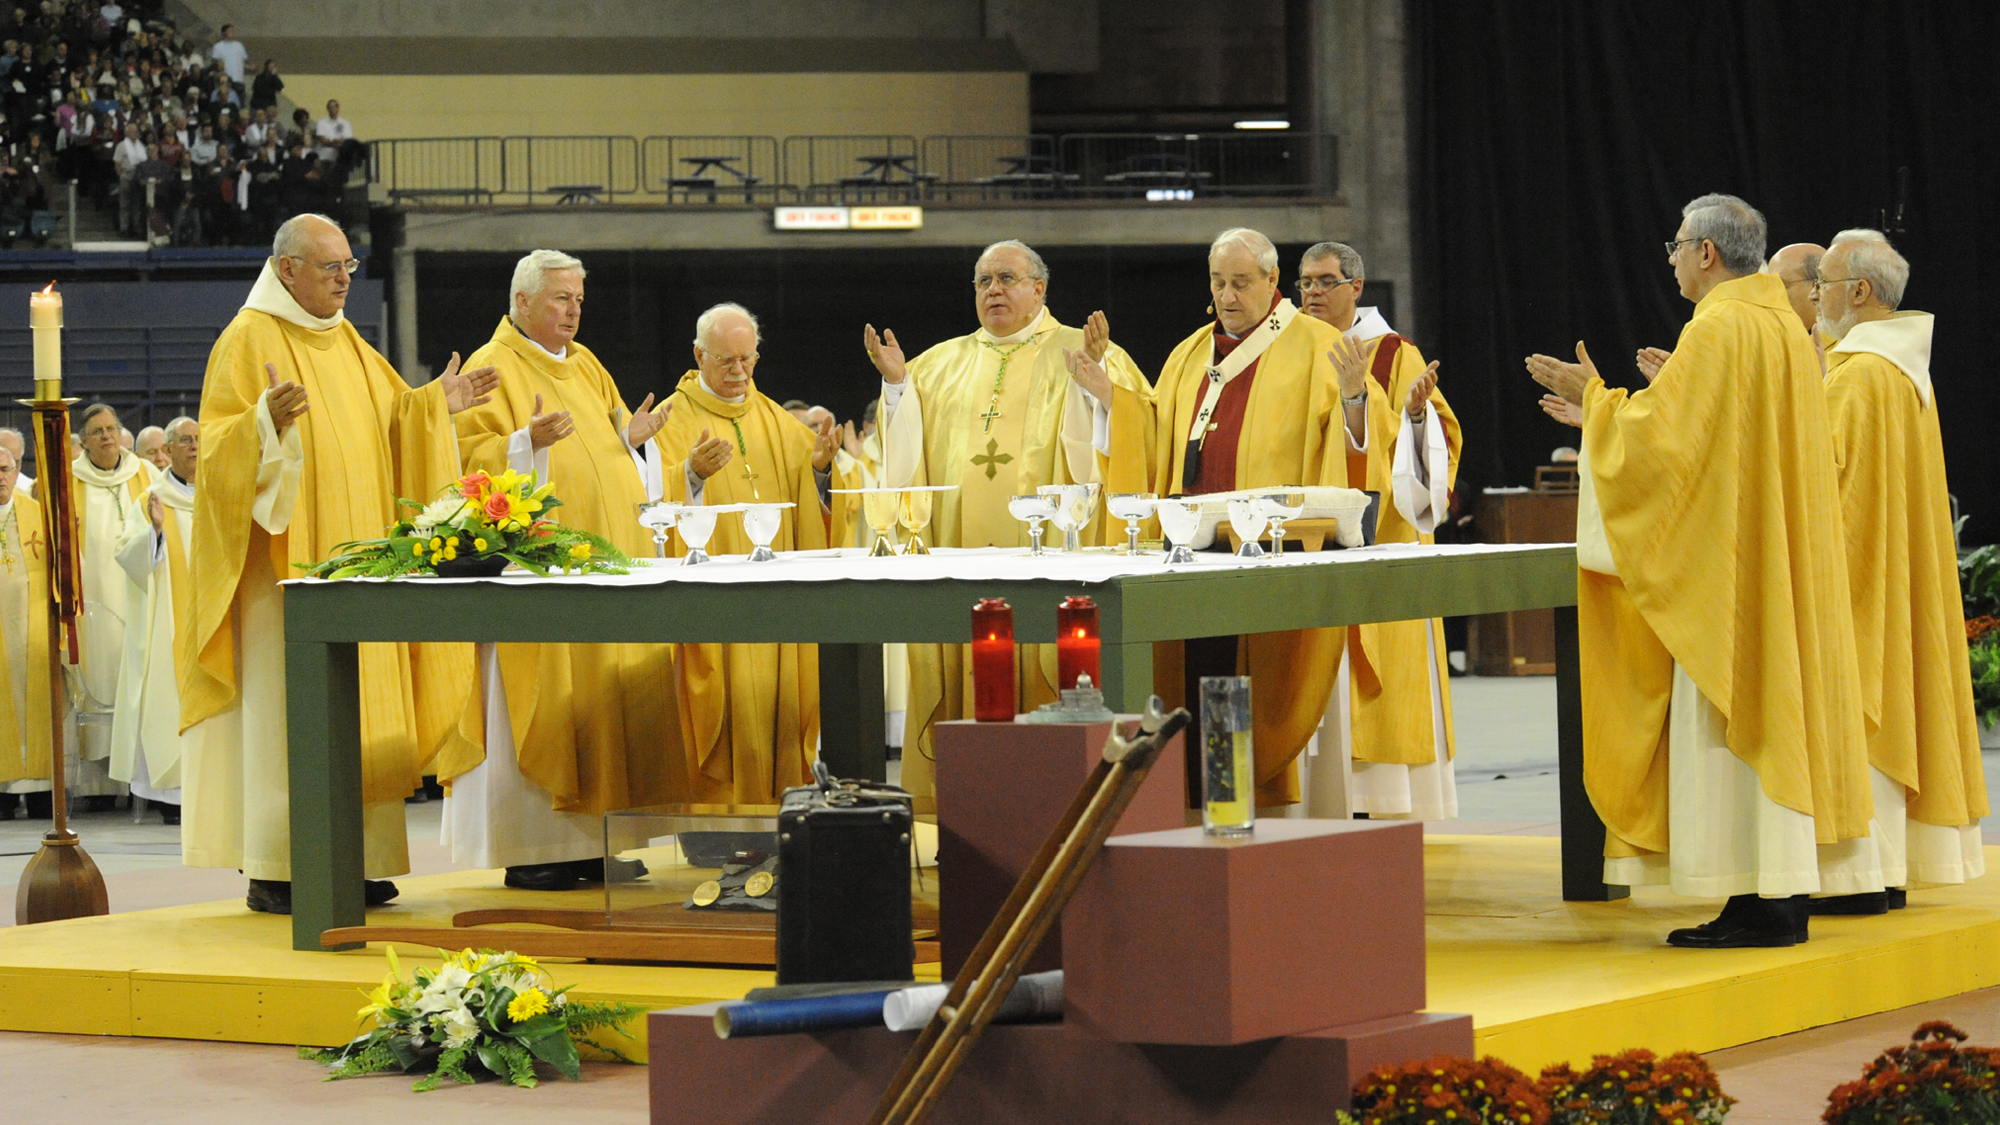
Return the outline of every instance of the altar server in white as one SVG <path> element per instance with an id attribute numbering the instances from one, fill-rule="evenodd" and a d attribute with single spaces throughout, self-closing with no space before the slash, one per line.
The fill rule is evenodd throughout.
<path id="1" fill-rule="evenodd" d="M 192 533 L 195 479 L 199 447 L 199 425 L 194 418 L 181 416 L 165 427 L 167 467 L 145 497 L 146 521 L 131 525 L 116 557 L 131 581 L 124 664 L 112 731 L 110 770 L 113 779 L 129 784 L 135 796 L 159 805 L 164 823 L 180 823 L 182 740 L 180 729 L 180 695 L 174 663 L 176 624 L 188 616 L 187 544 Z"/>

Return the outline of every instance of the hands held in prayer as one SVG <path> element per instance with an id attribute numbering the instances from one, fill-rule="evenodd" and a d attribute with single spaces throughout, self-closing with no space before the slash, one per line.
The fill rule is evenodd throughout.
<path id="1" fill-rule="evenodd" d="M 1063 349 L 1065 365 L 1076 384 L 1100 403 L 1110 404 L 1114 390 L 1113 384 L 1102 362 L 1110 346 L 1108 320 L 1101 311 L 1091 313 L 1084 326 L 1084 347 L 1078 350 Z"/>
<path id="2" fill-rule="evenodd" d="M 688 466 L 701 480 L 706 480 L 728 463 L 734 452 L 734 447 L 724 438 L 711 438 L 709 431 L 704 427 L 688 457 Z"/>
<path id="3" fill-rule="evenodd" d="M 305 388 L 288 380 L 281 381 L 274 363 L 266 363 L 265 367 L 270 384 L 267 400 L 267 404 L 276 432 L 281 435 L 309 407 Z"/>
<path id="4" fill-rule="evenodd" d="M 1367 343 L 1349 336 L 1343 336 L 1327 354 L 1337 373 L 1340 392 L 1343 399 L 1353 399 L 1365 393 L 1367 374 Z M 1426 373 L 1427 377 L 1431 376 L 1435 368 L 1435 363 Z"/>
<path id="5" fill-rule="evenodd" d="M 1084 349 L 1089 355 L 1091 359 L 1101 364 L 1109 350 L 1110 342 L 1108 319 L 1101 310 L 1094 312 L 1087 318 L 1083 327 L 1085 341 Z"/>
<path id="6" fill-rule="evenodd" d="M 1583 420 L 1581 407 L 1557 395 L 1549 394 L 1540 398 L 1540 405 L 1546 414 L 1559 423 L 1581 429 Z"/>
<path id="7" fill-rule="evenodd" d="M 629 419 L 626 431 L 628 443 L 632 449 L 637 449 L 657 434 L 664 426 L 671 412 L 671 400 L 663 400 L 657 408 L 653 408 L 654 396 L 650 393 Z"/>
<path id="8" fill-rule="evenodd" d="M 1525 361 L 1527 369 L 1535 381 L 1570 403 L 1582 405 L 1584 388 L 1592 380 L 1600 377 L 1588 355 L 1585 346 L 1580 340 L 1576 347 L 1578 363 L 1570 363 L 1542 354 L 1530 355 Z"/>
<path id="9" fill-rule="evenodd" d="M 499 378 L 496 368 L 490 365 L 459 374 L 460 356 L 455 351 L 439 381 L 443 386 L 448 413 L 455 414 L 490 401 L 490 393 L 498 386 Z"/>
<path id="10" fill-rule="evenodd" d="M 830 414 L 824 414 L 814 428 L 815 440 L 812 455 L 812 464 L 815 471 L 823 472 L 828 470 L 841 443 L 841 432 Z"/>
<path id="11" fill-rule="evenodd" d="M 878 336 L 871 323 L 864 328 L 864 345 L 871 361 L 885 382 L 892 385 L 900 385 L 906 379 L 905 356 L 892 331 L 886 329 Z"/>
<path id="12" fill-rule="evenodd" d="M 1439 360 L 1430 362 L 1422 374 L 1410 384 L 1405 409 L 1408 416 L 1414 420 L 1420 420 L 1424 418 L 1430 395 L 1438 381 Z"/>
<path id="13" fill-rule="evenodd" d="M 538 452 L 571 435 L 574 431 L 574 421 L 569 411 L 544 413 L 542 395 L 536 394 L 534 400 L 534 408 L 528 428 L 533 452 Z"/>
<path id="14" fill-rule="evenodd" d="M 1656 379 L 1661 369 L 1671 356 L 1671 351 L 1654 347 L 1640 348 L 1636 355 L 1636 364 L 1640 373 L 1649 384 Z"/>
<path id="15" fill-rule="evenodd" d="M 147 515 L 155 533 L 160 535 L 164 530 L 164 506 L 157 495 L 148 496 Z"/>

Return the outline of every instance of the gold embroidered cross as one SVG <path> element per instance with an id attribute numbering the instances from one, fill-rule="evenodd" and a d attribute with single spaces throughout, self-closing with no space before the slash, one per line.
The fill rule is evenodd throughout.
<path id="1" fill-rule="evenodd" d="M 999 466 L 1013 461 L 1012 455 L 999 453 L 997 439 L 989 439 L 985 455 L 975 455 L 970 460 L 976 466 L 983 465 L 986 477 L 990 480 L 995 479 Z"/>

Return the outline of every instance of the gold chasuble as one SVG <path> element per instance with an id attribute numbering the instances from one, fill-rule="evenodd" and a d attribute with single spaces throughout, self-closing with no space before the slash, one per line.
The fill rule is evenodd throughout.
<path id="1" fill-rule="evenodd" d="M 413 390 L 343 317 L 315 318 L 298 307 L 268 261 L 247 302 L 219 337 L 209 357 L 200 410 L 201 444 L 190 560 L 191 624 L 176 640 L 183 729 L 206 721 L 217 724 L 186 745 L 184 851 L 189 866 L 240 867 L 252 879 L 290 879 L 282 594 L 276 583 L 297 574 L 294 564 L 323 561 L 339 543 L 377 538 L 398 519 L 397 498 L 426 501 L 459 476 L 456 444 L 441 382 Z M 408 870 L 401 804 L 459 720 L 472 671 L 471 645 L 366 643 L 359 646 L 361 763 L 367 874 L 372 878 Z M 310 407 L 280 436 L 268 411 L 266 362 L 306 390 Z"/>
<path id="2" fill-rule="evenodd" d="M 1238 412 L 1225 393 L 1215 417 L 1236 419 L 1234 437 L 1233 488 L 1295 485 L 1349 487 L 1348 447 L 1337 374 L 1327 354 L 1341 335 L 1338 329 L 1296 311 L 1288 299 L 1280 299 L 1262 323 L 1283 323 L 1251 367 L 1226 385 L 1232 387 L 1248 379 L 1251 384 Z M 1253 680 L 1253 742 L 1260 807 L 1283 805 L 1300 800 L 1295 759 L 1317 731 L 1335 686 L 1346 630 L 1334 627 L 1244 636 L 1238 643 L 1237 671 Z M 1218 323 L 1210 321 L 1180 343 L 1163 366 L 1150 406 L 1121 386 L 1113 405 L 1109 463 L 1143 458 L 1151 471 L 1144 489 L 1166 495 L 1183 493 L 1189 443 L 1217 355 Z M 1184 702 L 1185 647 L 1176 641 L 1155 645 L 1154 690 L 1170 707 Z M 1382 387 L 1371 379 L 1367 386 L 1371 420 L 1381 408 Z M 1371 474 L 1386 442 L 1371 442 L 1368 455 Z"/>
<path id="3" fill-rule="evenodd" d="M 1084 348 L 1083 330 L 1064 326 L 1044 307 L 1029 326 L 1004 339 L 982 330 L 937 344 L 909 361 L 900 397 L 891 408 L 887 392 L 877 422 L 883 438 L 885 486 L 956 485 L 957 490 L 935 493 L 926 540 L 931 546 L 1023 548 L 1030 543 L 1027 527 L 1008 512 L 1010 497 L 1034 493 L 1041 485 L 1097 482 L 1103 486 L 1092 523 L 1080 533 L 1085 545 L 1102 544 L 1107 520 L 1102 493 L 1145 491 L 1145 460 L 1114 458 L 1102 469 L 1092 445 L 1093 407 L 1066 370 L 1063 351 Z M 968 645 L 911 644 L 902 785 L 915 795 L 917 812 L 935 812 L 933 724 L 969 717 L 973 695 Z M 1056 699 L 1056 661 L 1054 645 L 1017 645 L 1017 712 L 1027 712 Z M 1151 387 L 1128 355 L 1113 344 L 1103 363 L 1127 410 L 1150 411 Z"/>
<path id="4" fill-rule="evenodd" d="M 713 803 L 776 804 L 782 789 L 809 783 L 819 732 L 819 687 L 816 644 L 700 644 L 677 645 L 680 724 L 692 801 Z M 698 371 L 689 370 L 670 398 L 671 413 L 658 438 L 669 499 L 687 501 L 687 459 L 703 430 L 736 446 L 732 458 L 703 482 L 699 503 L 790 502 L 772 546 L 775 551 L 828 549 L 831 530 L 847 519 L 843 495 L 830 514 L 822 507 L 812 465 L 814 433 L 750 384 L 742 402 L 727 403 L 703 387 Z M 712 554 L 747 554 L 752 548 L 739 515 L 720 515 L 706 549 Z M 830 487 L 848 487 L 835 466 Z M 685 554 L 685 545 L 676 537 L 676 554 Z"/>
<path id="5" fill-rule="evenodd" d="M 1775 804 L 1811 817 L 1819 845 L 1868 836 L 1872 805 L 1840 508 L 1819 362 L 1775 275 L 1754 274 L 1722 282 L 1702 298 L 1655 381 L 1635 394 L 1592 380 L 1583 400 L 1587 494 L 1579 506 L 1601 510 L 1602 542 L 1587 517 L 1579 518 L 1579 607 L 1586 788 L 1608 830 L 1606 855 L 1613 859 L 1669 851 L 1668 706 L 1677 665 L 1722 718 L 1729 751 L 1757 773 L 1760 789 Z M 1702 840 L 1672 842 L 1697 849 Z"/>
<path id="6" fill-rule="evenodd" d="M 50 681 L 48 563 L 44 515 L 36 501 L 17 488 L 9 504 L 0 509 L 0 792 L 13 793 L 49 790 L 52 773 L 52 694 Z"/>
<path id="7" fill-rule="evenodd" d="M 1348 650 L 1351 685 L 1352 758 L 1362 762 L 1420 765 L 1436 761 L 1438 747 L 1433 727 L 1432 676 L 1436 676 L 1447 754 L 1454 744 L 1446 651 L 1441 619 L 1361 624 L 1348 629 Z M 1384 395 L 1370 402 L 1370 431 L 1386 445 L 1380 458 L 1350 452 L 1348 466 L 1351 485 L 1380 493 L 1377 543 L 1433 543 L 1434 534 L 1418 532 L 1404 515 L 1393 477 L 1393 468 L 1405 461 L 1398 446 L 1405 429 L 1408 388 L 1424 371 L 1428 362 L 1413 342 L 1388 333 L 1368 342 L 1368 377 L 1383 387 Z M 1462 446 L 1461 427 L 1442 394 L 1434 387 L 1428 399 L 1435 419 L 1425 425 L 1426 439 L 1442 438 L 1448 457 L 1447 491 L 1454 485 Z M 1442 432 L 1433 436 L 1432 424 Z"/>
<path id="8" fill-rule="evenodd" d="M 1970 678 L 1960 585 L 1938 417 L 1929 379 L 1931 314 L 1901 311 L 1888 320 L 1861 322 L 1826 352 L 1826 389 L 1845 525 L 1862 695 L 1868 715 L 1878 720 L 1870 739 L 1870 764 L 1908 791 L 1907 816 L 1919 823 L 1952 828 L 1974 824 L 1989 811 Z M 1911 862 L 1917 864 L 1921 850 L 1912 839 Z M 1911 872 L 1921 882 L 1941 881 Z"/>
<path id="9" fill-rule="evenodd" d="M 592 814 L 671 800 L 678 732 L 668 687 L 672 666 L 670 646 L 662 644 L 502 644 L 496 646 L 520 772 L 551 795 L 554 810 Z M 652 553 L 650 534 L 637 523 L 637 506 L 648 497 L 624 434 L 631 417 L 609 373 L 588 348 L 571 341 L 560 361 L 521 334 L 509 317 L 502 317 L 491 339 L 465 362 L 468 370 L 492 364 L 501 378 L 489 401 L 455 416 L 463 471 L 535 471 L 510 459 L 510 438 L 530 425 L 538 394 L 545 412 L 569 411 L 576 430 L 546 449 L 546 477 L 563 503 L 552 516 L 565 525 L 596 533 L 637 558 Z M 484 704 L 476 682 L 468 679 L 461 734 L 439 758 L 436 775 L 445 782 L 480 764 L 485 758 Z"/>

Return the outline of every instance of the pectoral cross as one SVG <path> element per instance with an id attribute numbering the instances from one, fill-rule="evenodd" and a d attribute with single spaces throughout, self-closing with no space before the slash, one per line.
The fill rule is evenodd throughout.
<path id="1" fill-rule="evenodd" d="M 762 501 L 756 482 L 757 476 L 746 455 L 744 462 L 744 477 L 749 484 L 753 497 L 753 501 Z"/>
<path id="2" fill-rule="evenodd" d="M 1001 416 L 997 408 L 998 395 L 989 405 L 989 410 L 977 416 L 985 420 L 984 432 L 989 434 L 994 420 Z"/>
<path id="3" fill-rule="evenodd" d="M 974 455 L 970 461 L 976 466 L 984 466 L 986 476 L 990 481 L 996 477 L 999 466 L 1013 461 L 1012 455 L 999 453 L 997 439 L 990 439 L 984 455 Z"/>

